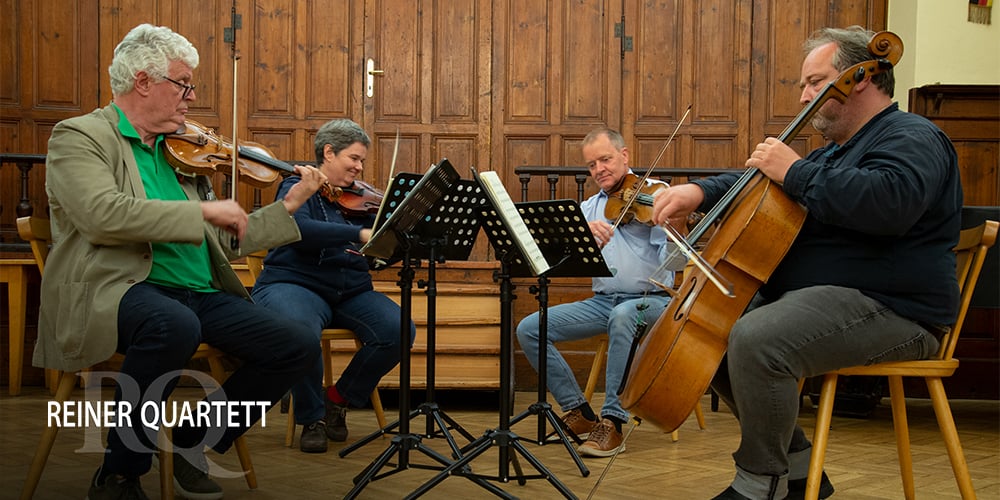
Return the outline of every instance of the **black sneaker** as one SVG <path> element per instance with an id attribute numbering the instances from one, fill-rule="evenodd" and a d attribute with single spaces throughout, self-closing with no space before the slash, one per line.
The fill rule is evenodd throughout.
<path id="1" fill-rule="evenodd" d="M 223 490 L 218 484 L 207 476 L 208 466 L 207 461 L 203 453 L 190 451 L 183 453 L 173 453 L 174 487 L 178 495 L 194 500 L 214 500 L 223 498 Z M 192 458 L 196 463 L 189 462 L 187 457 Z"/>
<path id="2" fill-rule="evenodd" d="M 326 431 L 326 425 L 323 419 L 309 424 L 304 425 L 300 439 L 300 451 L 307 453 L 325 453 L 328 449 L 328 439 Z"/>
<path id="3" fill-rule="evenodd" d="M 149 498 L 142 489 L 138 477 L 134 478 L 128 478 L 115 474 L 110 474 L 102 483 L 98 483 L 98 479 L 101 471 L 100 467 L 95 473 L 88 491 L 87 500 L 149 500 Z"/>
<path id="4" fill-rule="evenodd" d="M 327 437 L 331 440 L 341 442 L 346 441 L 348 435 L 348 431 L 346 423 L 346 415 L 348 411 L 348 406 L 336 404 L 328 399 L 325 402 L 326 409 L 325 428 Z"/>
<path id="5" fill-rule="evenodd" d="M 807 479 L 803 478 L 804 479 L 788 480 L 788 494 L 785 500 L 800 500 L 804 499 Z M 833 495 L 835 489 L 824 470 L 821 477 L 818 499 L 825 499 Z"/>

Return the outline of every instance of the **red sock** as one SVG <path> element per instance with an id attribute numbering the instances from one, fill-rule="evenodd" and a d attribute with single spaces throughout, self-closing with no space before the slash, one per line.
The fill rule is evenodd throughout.
<path id="1" fill-rule="evenodd" d="M 337 390 L 335 385 L 331 385 L 327 390 L 327 398 L 331 401 L 339 405 L 344 405 L 347 403 L 346 399 L 341 396 Z"/>

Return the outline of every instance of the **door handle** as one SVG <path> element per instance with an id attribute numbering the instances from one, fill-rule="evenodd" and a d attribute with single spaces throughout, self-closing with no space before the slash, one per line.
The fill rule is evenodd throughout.
<path id="1" fill-rule="evenodd" d="M 374 81 L 374 77 L 384 75 L 384 70 L 379 69 L 375 69 L 375 64 L 373 58 L 368 58 L 366 65 L 366 97 L 373 97 Z"/>

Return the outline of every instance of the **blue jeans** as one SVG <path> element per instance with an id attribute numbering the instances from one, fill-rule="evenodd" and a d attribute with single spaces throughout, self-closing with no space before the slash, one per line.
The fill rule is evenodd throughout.
<path id="1" fill-rule="evenodd" d="M 353 330 L 362 343 L 362 347 L 356 352 L 336 383 L 337 391 L 354 407 L 364 407 L 381 378 L 400 362 L 401 316 L 399 305 L 380 292 L 369 291 L 353 296 L 333 305 L 327 303 L 322 297 L 302 286 L 285 283 L 275 283 L 254 288 L 252 296 L 257 303 L 305 325 L 314 341 L 318 346 L 322 328 L 343 328 Z M 305 425 L 324 419 L 326 397 L 323 385 L 323 360 L 320 356 L 309 368 L 305 376 L 292 387 L 296 422 Z M 410 320 L 410 346 L 415 338 L 415 326 Z"/>
<path id="2" fill-rule="evenodd" d="M 320 350 L 308 330 L 240 297 L 223 292 L 199 293 L 138 282 L 126 292 L 118 306 L 118 352 L 125 356 L 119 375 L 122 379 L 117 386 L 115 399 L 133 404 L 132 429 L 141 426 L 138 414 L 144 401 L 164 401 L 176 385 L 178 379 L 172 375 L 187 364 L 200 343 L 204 342 L 240 360 L 242 364 L 207 400 L 276 402 L 319 356 Z M 154 432 L 137 432 L 141 446 L 136 446 L 133 433 L 126 429 L 112 428 L 109 432 L 103 470 L 129 476 L 140 476 L 150 469 L 155 440 Z M 173 441 L 179 448 L 190 448 L 203 442 L 219 453 L 225 452 L 233 442 L 258 420 L 266 407 L 236 411 L 238 426 L 224 423 L 224 427 L 176 427 L 173 432 Z M 165 374 L 172 377 L 161 393 L 155 390 Z M 244 418 L 249 412 L 249 426 Z M 131 388 L 138 387 L 138 394 Z"/>
<path id="3" fill-rule="evenodd" d="M 733 411 L 741 425 L 741 444 L 733 455 L 738 470 L 732 487 L 749 498 L 784 498 L 787 494 L 787 480 L 804 478 L 807 471 L 811 444 L 796 422 L 799 411 L 798 379 L 820 375 L 838 368 L 899 360 L 924 359 L 936 353 L 939 344 L 936 338 L 916 323 L 896 314 L 884 305 L 854 289 L 832 286 L 815 286 L 786 293 L 777 300 L 767 303 L 756 296 L 747 311 L 731 328 L 727 353 L 712 383 L 712 387 Z"/>
<path id="4" fill-rule="evenodd" d="M 587 402 L 571 368 L 556 348 L 553 343 L 588 338 L 607 332 L 609 339 L 607 357 L 604 405 L 600 412 L 602 416 L 612 416 L 623 421 L 628 421 L 628 413 L 622 408 L 617 392 L 623 376 L 638 320 L 643 319 L 651 326 L 664 310 L 669 298 L 664 295 L 620 294 L 596 294 L 590 298 L 575 302 L 548 307 L 548 316 L 546 355 L 547 388 L 563 411 L 568 411 Z M 538 370 L 539 336 L 539 314 L 535 312 L 523 319 L 518 325 L 516 331 L 518 340 L 532 366 Z M 644 311 L 637 311 L 637 305 L 649 305 Z"/>

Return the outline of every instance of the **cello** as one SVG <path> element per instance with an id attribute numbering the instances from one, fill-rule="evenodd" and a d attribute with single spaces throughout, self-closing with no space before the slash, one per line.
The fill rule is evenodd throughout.
<path id="1" fill-rule="evenodd" d="M 624 409 L 670 433 L 684 422 L 708 387 L 726 351 L 729 332 L 758 290 L 768 279 L 790 248 L 806 218 L 806 209 L 783 193 L 782 189 L 754 168 L 749 168 L 691 233 L 687 241 L 695 242 L 715 220 L 720 222 L 717 231 L 706 244 L 701 255 L 719 273 L 725 276 L 733 285 L 733 297 L 728 296 L 712 285 L 705 273 L 698 268 L 688 270 L 676 294 L 656 322 L 639 341 L 623 382 L 620 397 Z M 817 97 L 805 107 L 777 138 L 788 144 L 824 104 L 832 98 L 844 104 L 855 85 L 867 78 L 889 70 L 899 61 L 903 51 L 900 37 L 890 32 L 879 32 L 868 43 L 868 50 L 874 59 L 853 65 L 827 84 Z"/>

